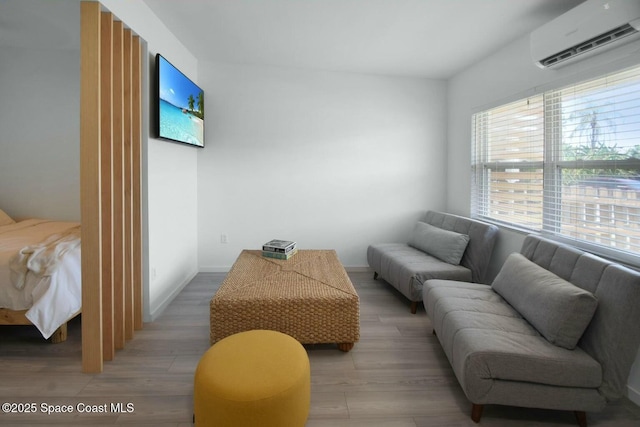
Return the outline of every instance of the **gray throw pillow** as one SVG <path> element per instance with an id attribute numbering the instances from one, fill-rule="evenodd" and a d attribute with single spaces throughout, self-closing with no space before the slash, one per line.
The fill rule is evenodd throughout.
<path id="1" fill-rule="evenodd" d="M 425 252 L 445 262 L 455 265 L 459 264 L 465 251 L 469 241 L 469 236 L 462 234 L 442 229 L 423 222 L 418 222 L 415 227 L 411 238 L 409 242 L 409 245 Z"/>
<path id="2" fill-rule="evenodd" d="M 499 294 L 545 337 L 552 344 L 569 349 L 574 349 L 591 320 L 597 307 L 597 300 L 593 294 L 576 286 L 534 263 L 519 253 L 512 253 L 507 259 L 492 284 L 492 288 Z"/>

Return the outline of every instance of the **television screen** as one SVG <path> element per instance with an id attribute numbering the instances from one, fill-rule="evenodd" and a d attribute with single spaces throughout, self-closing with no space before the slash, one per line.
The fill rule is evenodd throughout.
<path id="1" fill-rule="evenodd" d="M 156 54 L 156 65 L 157 97 L 156 101 L 157 109 L 157 137 L 200 147 L 204 147 L 204 93 L 201 89 L 161 55 Z"/>

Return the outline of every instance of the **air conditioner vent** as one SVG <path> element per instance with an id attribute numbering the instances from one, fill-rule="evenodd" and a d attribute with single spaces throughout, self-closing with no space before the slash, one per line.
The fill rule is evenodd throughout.
<path id="1" fill-rule="evenodd" d="M 539 62 L 545 67 L 551 67 L 576 56 L 590 51 L 594 49 L 619 40 L 638 32 L 639 31 L 629 24 L 626 24 L 606 32 L 562 51 L 546 58 Z"/>

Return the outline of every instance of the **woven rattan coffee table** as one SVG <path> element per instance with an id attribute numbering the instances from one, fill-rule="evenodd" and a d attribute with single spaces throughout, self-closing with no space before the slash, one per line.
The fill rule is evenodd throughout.
<path id="1" fill-rule="evenodd" d="M 210 303 L 210 340 L 212 344 L 230 335 L 248 330 L 261 329 L 274 330 L 288 334 L 304 344 L 337 343 L 340 350 L 348 352 L 359 338 L 359 298 L 334 250 L 301 250 L 288 261 L 263 257 L 260 250 L 243 250 Z"/>

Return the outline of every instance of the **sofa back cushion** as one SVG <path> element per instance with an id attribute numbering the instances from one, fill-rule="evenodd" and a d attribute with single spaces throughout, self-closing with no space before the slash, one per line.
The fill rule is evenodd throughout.
<path id="1" fill-rule="evenodd" d="M 522 254 L 535 263 L 580 287 L 593 293 L 598 301 L 598 308 L 578 345 L 602 365 L 603 372 L 603 382 L 599 390 L 609 401 L 627 395 L 626 383 L 640 344 L 640 309 L 640 273 L 612 262 L 536 235 L 530 235 L 525 238 L 521 251 Z"/>
<path id="2" fill-rule="evenodd" d="M 480 221 L 456 215 L 434 211 L 427 211 L 422 220 L 424 222 L 442 229 L 451 231 L 469 236 L 469 242 L 459 264 L 471 270 L 472 276 L 472 282 L 484 283 L 490 260 L 498 234 L 498 228 L 494 225 L 485 223 Z"/>
<path id="3" fill-rule="evenodd" d="M 408 244 L 411 246 L 450 264 L 459 265 L 469 241 L 468 235 L 442 229 L 420 221 L 415 226 L 410 240 Z"/>
<path id="4" fill-rule="evenodd" d="M 597 301 L 593 294 L 576 286 L 534 263 L 519 253 L 514 253 L 509 256 L 492 284 L 492 288 L 499 294 L 513 307 L 551 343 L 570 350 L 575 348 L 593 316 L 597 306 Z"/>

